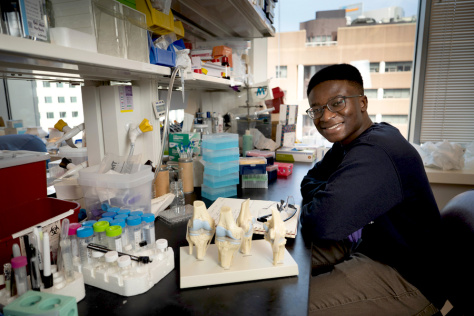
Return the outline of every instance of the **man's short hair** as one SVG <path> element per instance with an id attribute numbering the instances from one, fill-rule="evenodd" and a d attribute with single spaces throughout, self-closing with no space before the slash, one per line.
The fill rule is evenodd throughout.
<path id="1" fill-rule="evenodd" d="M 361 75 L 358 69 L 352 65 L 346 64 L 336 64 L 324 68 L 317 72 L 311 79 L 308 85 L 307 92 L 308 97 L 313 88 L 319 84 L 326 81 L 333 80 L 346 80 L 352 83 L 359 89 L 361 94 L 364 94 L 363 85 L 363 80 Z"/>

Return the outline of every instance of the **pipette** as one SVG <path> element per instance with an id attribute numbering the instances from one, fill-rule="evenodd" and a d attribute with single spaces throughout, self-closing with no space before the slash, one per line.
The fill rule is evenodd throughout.
<path id="1" fill-rule="evenodd" d="M 66 279 L 68 282 L 74 280 L 73 259 L 71 243 L 70 239 L 68 237 L 69 225 L 69 221 L 67 218 L 62 220 L 62 228 L 60 238 L 60 246 L 62 262 L 64 268 L 65 274 Z"/>

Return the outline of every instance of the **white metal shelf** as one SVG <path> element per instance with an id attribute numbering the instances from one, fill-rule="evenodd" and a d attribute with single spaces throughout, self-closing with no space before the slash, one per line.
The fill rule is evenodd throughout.
<path id="1" fill-rule="evenodd" d="M 210 0 L 206 1 L 192 0 L 177 0 L 172 2 L 172 8 L 175 13 L 176 18 L 180 19 L 184 24 L 187 36 L 191 33 L 201 40 L 209 40 L 235 38 L 249 39 L 254 38 L 270 37 L 275 35 L 275 29 L 261 8 L 257 5 L 255 0 Z"/>
<path id="2" fill-rule="evenodd" d="M 168 85 L 171 69 L 167 67 L 159 66 L 127 59 L 90 52 L 22 38 L 8 36 L 0 34 L 0 77 L 7 78 L 70 81 L 82 81 L 86 80 L 101 81 L 128 81 L 146 79 L 154 79 L 163 85 Z M 207 76 L 194 73 L 192 79 L 187 79 L 185 89 L 202 90 L 226 90 L 232 85 L 237 85 L 231 80 Z M 178 77 L 175 81 L 175 86 L 180 86 L 180 81 Z"/>

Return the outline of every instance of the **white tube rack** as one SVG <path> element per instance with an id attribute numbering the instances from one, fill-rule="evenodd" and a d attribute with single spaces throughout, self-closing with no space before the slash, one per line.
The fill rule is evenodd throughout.
<path id="1" fill-rule="evenodd" d="M 81 265 L 75 265 L 75 269 L 80 272 L 82 272 L 85 284 L 87 284 L 111 292 L 124 296 L 132 296 L 141 294 L 146 292 L 150 289 L 164 277 L 175 268 L 174 257 L 174 253 L 171 247 L 168 247 L 167 251 L 163 253 L 163 257 L 161 260 L 156 256 L 154 256 L 153 261 L 150 263 L 137 266 L 136 262 L 132 261 L 134 266 L 131 267 L 136 269 L 136 276 L 132 277 L 123 278 L 117 274 L 112 274 L 108 275 L 105 271 L 98 270 L 90 267 L 85 267 L 83 270 Z M 145 253 L 140 253 L 140 256 L 148 255 Z"/>

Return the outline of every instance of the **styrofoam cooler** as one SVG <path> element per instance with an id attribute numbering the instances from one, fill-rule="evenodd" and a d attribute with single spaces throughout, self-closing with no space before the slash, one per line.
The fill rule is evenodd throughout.
<path id="1" fill-rule="evenodd" d="M 99 165 L 90 167 L 86 168 L 79 171 L 78 183 L 82 186 L 88 219 L 98 219 L 103 212 L 101 205 L 105 203 L 111 206 L 127 209 L 132 211 L 139 210 L 145 213 L 151 213 L 152 183 L 154 176 L 150 166 L 146 165 L 141 165 L 139 170 L 135 173 L 131 174 L 98 174 Z"/>

